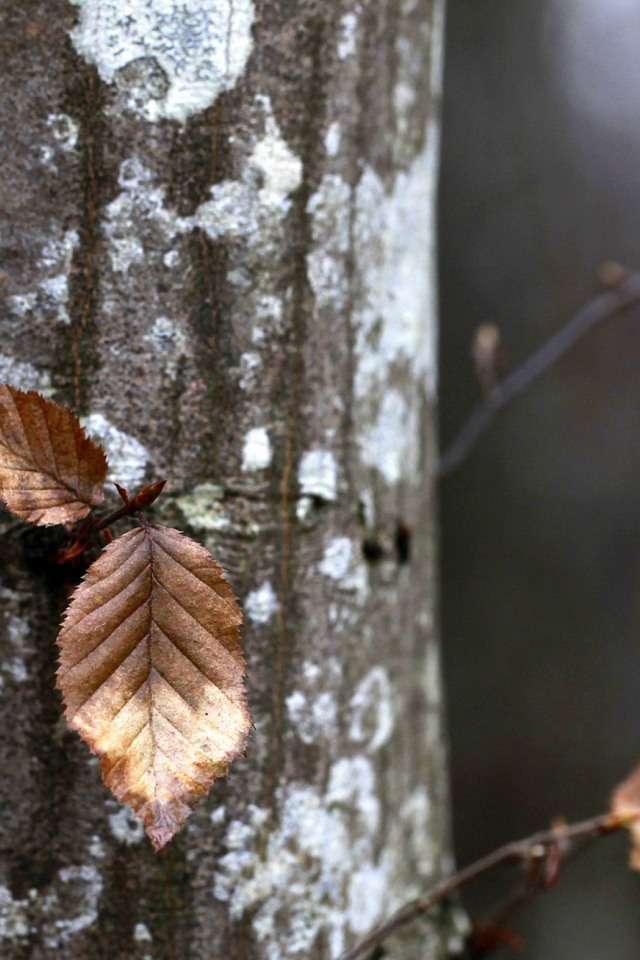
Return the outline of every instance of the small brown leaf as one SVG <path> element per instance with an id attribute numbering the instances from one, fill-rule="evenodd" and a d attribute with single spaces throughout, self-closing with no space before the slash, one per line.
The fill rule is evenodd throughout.
<path id="1" fill-rule="evenodd" d="M 5 384 L 0 384 L 0 495 L 11 512 L 25 520 L 38 525 L 50 525 L 76 521 L 86 516 L 92 506 L 104 501 L 103 486 L 108 466 L 103 450 L 86 436 L 77 418 L 70 409 L 46 399 L 34 391 L 24 392 Z"/>
<path id="2" fill-rule="evenodd" d="M 143 823 L 157 851 L 180 830 L 198 796 L 206 794 L 213 781 L 226 773 L 228 764 L 243 751 L 251 724 L 243 686 L 244 662 L 239 643 L 240 609 L 220 567 L 203 547 L 171 528 L 145 525 L 114 540 L 90 568 L 74 594 L 59 636 L 60 656 L 57 686 L 62 690 L 69 727 L 76 730 L 100 758 L 104 782 L 119 800 L 130 804 Z"/>
<path id="3" fill-rule="evenodd" d="M 627 779 L 617 787 L 612 797 L 610 809 L 612 817 L 617 819 L 622 826 L 626 826 L 630 833 L 632 841 L 632 848 L 630 860 L 631 869 L 640 870 L 640 765 L 635 768 Z"/>

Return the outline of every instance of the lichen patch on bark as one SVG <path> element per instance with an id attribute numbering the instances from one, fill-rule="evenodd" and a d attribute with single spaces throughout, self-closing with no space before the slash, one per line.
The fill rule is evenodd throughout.
<path id="1" fill-rule="evenodd" d="M 307 955 L 321 933 L 326 940 L 328 957 L 337 958 L 354 935 L 362 935 L 406 898 L 419 892 L 396 873 L 402 849 L 415 859 L 419 876 L 428 877 L 438 867 L 438 854 L 433 845 L 432 807 L 426 787 L 417 787 L 387 822 L 381 844 L 379 840 L 382 817 L 379 777 L 373 758 L 390 738 L 394 724 L 391 703 L 391 689 L 385 668 L 377 666 L 362 680 L 351 699 L 351 739 L 367 752 L 338 757 L 328 768 L 325 789 L 294 780 L 278 789 L 279 824 L 273 826 L 268 809 L 249 805 L 243 817 L 229 823 L 224 839 L 225 852 L 218 861 L 213 895 L 228 904 L 231 916 L 240 919 L 246 912 L 261 950 L 270 960 Z M 294 730 L 306 744 L 334 741 L 338 707 L 331 690 L 320 690 L 325 682 L 339 683 L 341 665 L 336 661 L 318 666 L 309 661 L 302 672 L 306 678 L 305 692 L 295 691 L 286 700 Z"/>
<path id="2" fill-rule="evenodd" d="M 70 35 L 76 48 L 87 61 L 95 64 L 103 81 L 118 83 L 124 106 L 151 121 L 165 117 L 185 121 L 189 116 L 210 106 L 221 92 L 231 88 L 244 69 L 252 47 L 251 27 L 255 14 L 253 0 L 189 0 L 185 3 L 173 0 L 71 0 L 79 8 L 80 20 Z"/>

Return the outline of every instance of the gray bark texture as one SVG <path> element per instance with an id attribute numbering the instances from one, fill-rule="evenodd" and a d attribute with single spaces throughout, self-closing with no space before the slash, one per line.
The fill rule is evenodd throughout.
<path id="1" fill-rule="evenodd" d="M 434 602 L 435 299 L 433 249 L 442 9 L 438 0 L 225 0 L 4 0 L 1 6 L 1 379 L 70 404 L 105 446 L 115 479 L 132 491 L 157 478 L 168 477 L 167 492 L 151 512 L 154 521 L 177 527 L 204 543 L 225 569 L 244 609 L 249 696 L 256 725 L 246 754 L 197 806 L 183 833 L 156 856 L 136 820 L 102 786 L 96 758 L 64 725 L 54 681 L 57 624 L 79 573 L 51 562 L 63 534 L 1 516 L 0 757 L 0 956 L 17 960 L 173 960 L 334 958 L 448 867 L 447 801 Z M 390 956 L 442 957 L 446 930 L 434 921 L 417 938 L 391 944 Z"/>

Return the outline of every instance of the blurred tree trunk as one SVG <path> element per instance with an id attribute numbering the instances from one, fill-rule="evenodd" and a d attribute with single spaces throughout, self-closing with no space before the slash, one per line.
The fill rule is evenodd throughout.
<path id="1" fill-rule="evenodd" d="M 154 478 L 170 478 L 154 519 L 190 532 L 223 564 L 244 607 L 249 690 L 256 727 L 246 756 L 199 806 L 181 835 L 156 857 L 136 821 L 102 787 L 96 760 L 62 724 L 54 677 L 57 623 L 76 574 L 51 563 L 61 533 L 2 521 L 0 697 L 4 733 L 0 753 L 0 951 L 9 958 L 168 958 L 334 957 L 444 869 L 447 855 L 446 789 L 434 617 L 434 526 L 431 471 L 434 455 L 435 335 L 433 243 L 442 11 L 440 0 L 147 0 L 27 1 L 2 7 L 2 297 L 0 378 L 73 405 L 106 447 L 116 480 L 134 490 Z M 436 957 L 443 934 L 427 927 L 410 956 Z"/>

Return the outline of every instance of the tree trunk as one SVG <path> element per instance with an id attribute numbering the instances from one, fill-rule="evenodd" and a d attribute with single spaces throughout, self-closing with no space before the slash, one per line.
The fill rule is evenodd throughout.
<path id="1" fill-rule="evenodd" d="M 54 680 L 56 626 L 77 574 L 50 561 L 62 537 L 58 529 L 29 528 L 3 513 L 1 678 L 2 682 L 0 941 L 4 958 L 203 960 L 218 958 L 333 958 L 446 868 L 448 836 L 438 654 L 434 629 L 434 505 L 431 478 L 435 449 L 434 189 L 438 135 L 437 109 L 443 8 L 440 0 L 73 0 L 3 4 L 2 268 L 0 289 L 5 300 L 0 379 L 73 405 L 108 452 L 112 479 L 133 490 L 154 479 L 169 478 L 153 517 L 200 540 L 224 567 L 244 609 L 249 694 L 256 726 L 247 753 L 198 805 L 183 834 L 156 856 L 136 820 L 102 786 L 96 758 L 63 725 Z M 439 956 L 444 933 L 425 927 L 411 957 Z"/>

